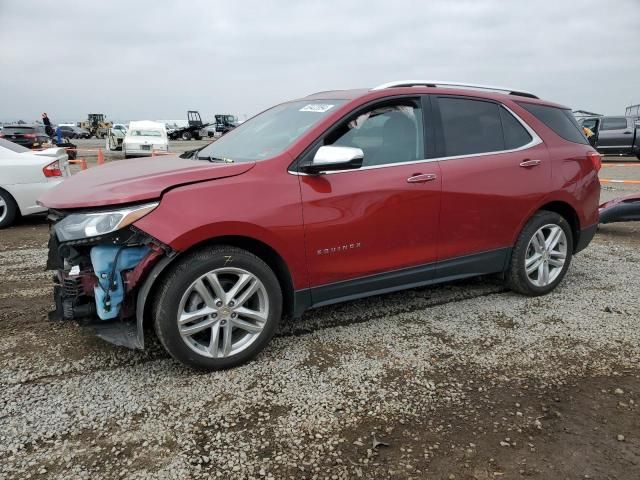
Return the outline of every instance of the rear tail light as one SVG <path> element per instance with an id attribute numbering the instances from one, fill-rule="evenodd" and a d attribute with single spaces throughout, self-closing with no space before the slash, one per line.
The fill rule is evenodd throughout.
<path id="1" fill-rule="evenodd" d="M 59 161 L 56 160 L 43 168 L 43 172 L 46 178 L 47 177 L 61 177 L 62 175 L 62 170 L 61 172 Z"/>
<path id="2" fill-rule="evenodd" d="M 602 163 L 602 156 L 598 153 L 594 151 L 587 153 L 587 157 L 592 163 L 595 170 L 598 171 L 601 169 Z"/>

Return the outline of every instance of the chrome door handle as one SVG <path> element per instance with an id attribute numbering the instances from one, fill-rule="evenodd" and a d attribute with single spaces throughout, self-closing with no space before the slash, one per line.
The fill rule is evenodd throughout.
<path id="1" fill-rule="evenodd" d="M 435 180 L 438 176 L 435 174 L 416 174 L 406 179 L 408 184 L 409 183 L 424 183 L 426 182 Z"/>
<path id="2" fill-rule="evenodd" d="M 541 164 L 541 161 L 539 160 L 525 160 L 519 164 L 520 167 L 524 167 L 524 168 L 537 166 Z"/>

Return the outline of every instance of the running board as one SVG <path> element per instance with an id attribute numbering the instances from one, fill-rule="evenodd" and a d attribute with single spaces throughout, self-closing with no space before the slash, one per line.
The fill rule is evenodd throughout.
<path id="1" fill-rule="evenodd" d="M 631 195 L 619 198 L 603 203 L 599 208 L 600 220 L 600 224 L 635 221 L 640 221 L 640 193 L 636 193 Z"/>

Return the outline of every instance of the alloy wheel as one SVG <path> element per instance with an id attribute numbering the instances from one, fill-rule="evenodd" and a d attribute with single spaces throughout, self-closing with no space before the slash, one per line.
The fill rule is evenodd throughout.
<path id="1" fill-rule="evenodd" d="M 562 271 L 566 261 L 567 255 L 567 238 L 563 229 L 559 226 L 555 224 L 547 224 L 538 229 L 529 242 L 526 252 L 525 259 L 525 266 L 527 277 L 532 284 L 538 287 L 544 287 L 549 285 L 555 281 Z"/>
<path id="2" fill-rule="evenodd" d="M 226 358 L 237 354 L 245 350 L 259 337 L 267 322 L 269 315 L 269 299 L 265 286 L 255 275 L 246 270 L 238 268 L 218 268 L 201 276 L 189 286 L 181 298 L 177 318 L 178 328 L 181 338 L 189 348 L 200 355 L 211 358 Z"/>

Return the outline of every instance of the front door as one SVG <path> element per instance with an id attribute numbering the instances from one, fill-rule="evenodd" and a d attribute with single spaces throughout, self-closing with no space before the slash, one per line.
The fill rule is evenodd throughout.
<path id="1" fill-rule="evenodd" d="M 631 120 L 624 117 L 606 117 L 601 120 L 598 132 L 598 142 L 597 140 L 598 149 L 605 153 L 610 153 L 625 152 L 630 150 L 633 142 L 633 125 Z"/>
<path id="2" fill-rule="evenodd" d="M 425 282 L 429 271 L 420 267 L 435 261 L 437 256 L 437 227 L 440 204 L 440 172 L 438 162 L 425 159 L 424 124 L 420 99 L 408 98 L 371 106 L 332 130 L 318 145 L 334 145 L 356 147 L 364 151 L 363 167 L 356 170 L 333 172 L 321 175 L 301 175 L 300 179 L 305 229 L 307 259 L 311 283 L 312 289 L 313 304 L 328 303 L 339 298 L 355 297 L 365 292 L 389 291 L 406 284 Z"/>

